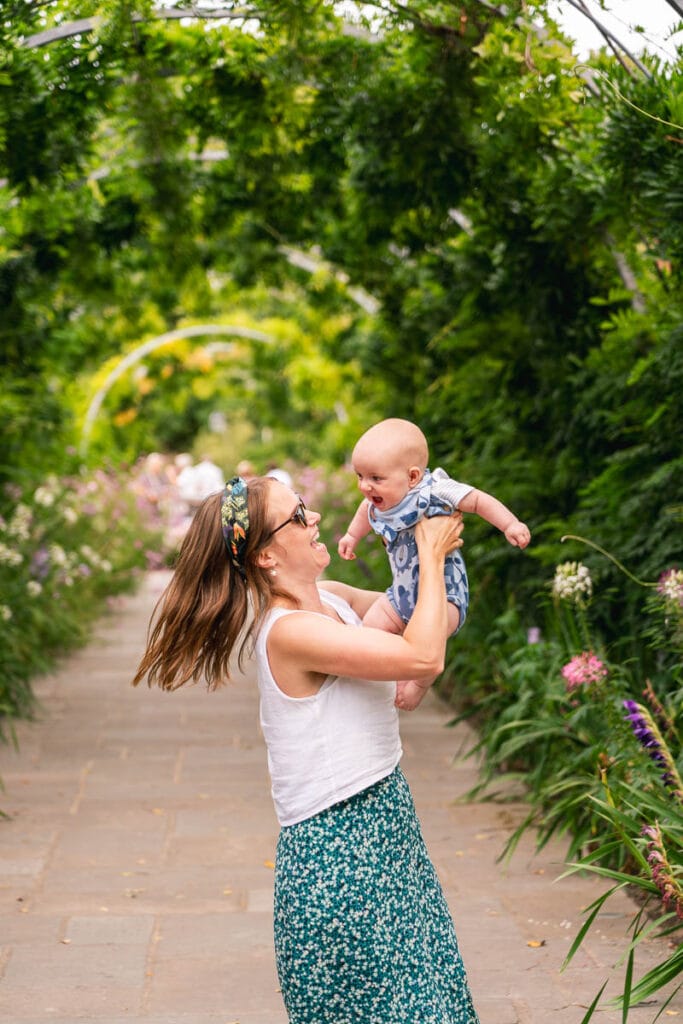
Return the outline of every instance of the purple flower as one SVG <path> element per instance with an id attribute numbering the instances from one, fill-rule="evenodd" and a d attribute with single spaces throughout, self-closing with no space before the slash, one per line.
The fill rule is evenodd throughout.
<path id="1" fill-rule="evenodd" d="M 51 561 L 48 549 L 42 546 L 35 551 L 32 557 L 30 568 L 30 575 L 34 578 L 41 580 L 45 579 L 49 574 L 51 565 Z"/>
<path id="2" fill-rule="evenodd" d="M 145 553 L 146 562 L 148 570 L 157 570 L 163 568 L 164 564 L 164 558 L 162 553 L 147 549 Z"/>
<path id="3" fill-rule="evenodd" d="M 625 717 L 630 723 L 635 737 L 648 754 L 653 763 L 661 770 L 660 776 L 666 787 L 683 803 L 683 784 L 671 754 L 661 734 L 650 713 L 644 706 L 633 700 L 624 700 L 623 705 L 627 712 Z"/>

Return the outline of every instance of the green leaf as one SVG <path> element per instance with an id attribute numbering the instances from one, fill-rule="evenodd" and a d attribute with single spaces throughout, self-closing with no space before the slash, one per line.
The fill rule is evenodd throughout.
<path id="1" fill-rule="evenodd" d="M 603 992 L 609 980 L 606 980 L 603 984 L 590 1005 L 580 1024 L 588 1024 L 592 1017 L 596 1009 Z"/>
<path id="2" fill-rule="evenodd" d="M 623 888 L 626 883 L 622 883 L 614 886 L 603 894 L 591 905 L 593 909 L 582 925 L 573 942 L 561 966 L 561 971 L 565 970 L 573 958 L 575 954 L 583 942 L 588 931 L 589 931 L 607 899 L 615 892 Z"/>

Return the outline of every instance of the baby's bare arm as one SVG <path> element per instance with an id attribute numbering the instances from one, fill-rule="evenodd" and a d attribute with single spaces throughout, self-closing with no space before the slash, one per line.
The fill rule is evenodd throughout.
<path id="1" fill-rule="evenodd" d="M 531 536 L 528 527 L 515 516 L 505 505 L 492 495 L 474 488 L 460 501 L 459 508 L 464 511 L 475 513 L 501 531 L 511 545 L 525 548 L 528 544 Z"/>
<path id="2" fill-rule="evenodd" d="M 348 560 L 355 558 L 354 550 L 358 542 L 369 533 L 371 529 L 368 516 L 368 502 L 363 498 L 357 509 L 346 532 L 338 542 L 338 552 L 340 556 Z"/>

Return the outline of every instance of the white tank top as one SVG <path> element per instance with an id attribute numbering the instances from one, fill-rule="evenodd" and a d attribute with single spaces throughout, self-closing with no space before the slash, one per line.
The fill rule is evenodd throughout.
<path id="1" fill-rule="evenodd" d="M 395 697 L 395 683 L 329 675 L 315 695 L 299 698 L 288 697 L 278 686 L 272 674 L 267 655 L 267 637 L 274 623 L 284 615 L 302 613 L 293 609 L 275 608 L 267 614 L 260 629 L 255 647 L 260 698 L 260 720 L 266 744 L 276 814 L 282 826 L 295 824 L 359 792 L 390 774 L 399 762 L 402 754 Z M 335 609 L 349 629 L 360 627 L 361 621 L 345 600 L 321 589 L 321 600 Z"/>

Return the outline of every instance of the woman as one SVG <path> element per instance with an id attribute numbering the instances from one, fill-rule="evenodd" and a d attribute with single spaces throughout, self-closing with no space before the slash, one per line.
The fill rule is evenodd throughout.
<path id="1" fill-rule="evenodd" d="M 320 515 L 306 508 L 291 489 L 273 478 L 235 479 L 201 505 L 185 538 L 172 581 L 164 595 L 134 685 L 146 678 L 167 690 L 204 677 L 211 689 L 227 680 L 230 654 L 241 639 L 238 662 L 254 641 L 258 673 L 261 715 L 276 811 L 282 827 L 277 847 L 275 885 L 275 940 L 278 974 L 291 1024 L 477 1024 L 451 918 L 423 841 L 408 786 L 399 766 L 401 750 L 395 701 L 396 679 L 431 676 L 443 669 L 448 624 L 443 572 L 446 553 L 461 545 L 461 515 L 424 520 L 416 531 L 420 562 L 420 586 L 416 609 L 402 636 L 357 626 L 377 594 L 333 582 L 316 582 L 331 559 L 317 532 Z"/>

